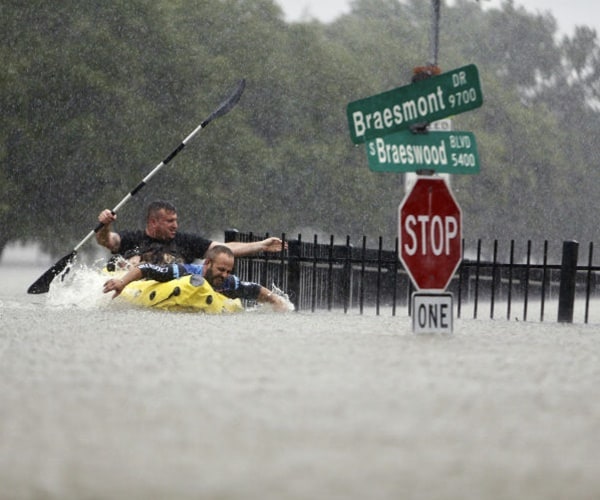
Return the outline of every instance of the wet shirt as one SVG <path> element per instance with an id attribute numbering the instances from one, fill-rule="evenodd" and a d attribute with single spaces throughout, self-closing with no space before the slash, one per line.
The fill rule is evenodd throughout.
<path id="1" fill-rule="evenodd" d="M 121 240 L 120 246 L 117 253 L 123 255 L 135 253 L 143 256 L 144 261 L 156 264 L 166 264 L 172 261 L 184 263 L 190 263 L 197 259 L 202 259 L 212 242 L 212 241 L 197 235 L 188 233 L 178 232 L 174 238 L 168 241 L 156 239 L 149 236 L 142 230 L 135 231 L 124 231 L 119 233 Z M 170 256 L 170 259 L 166 259 L 165 256 Z"/>
<path id="2" fill-rule="evenodd" d="M 158 265 L 150 263 L 143 263 L 138 266 L 142 273 L 143 278 L 163 282 L 168 281 L 192 274 L 202 276 L 203 264 L 180 264 Z M 259 295 L 261 287 L 256 283 L 241 281 L 236 275 L 229 275 L 220 287 L 212 287 L 215 291 L 233 299 L 237 298 L 249 300 L 256 300 Z"/>

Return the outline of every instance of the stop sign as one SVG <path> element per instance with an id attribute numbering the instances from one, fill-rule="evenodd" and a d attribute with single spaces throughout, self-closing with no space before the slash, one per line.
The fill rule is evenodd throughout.
<path id="1" fill-rule="evenodd" d="M 410 191 L 399 206 L 399 233 L 400 259 L 418 290 L 445 290 L 462 259 L 462 235 L 461 210 L 444 179 L 437 177 L 419 177 Z"/>

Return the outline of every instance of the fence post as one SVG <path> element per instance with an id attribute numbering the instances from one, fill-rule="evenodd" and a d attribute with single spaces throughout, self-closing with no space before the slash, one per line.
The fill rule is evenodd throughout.
<path id="1" fill-rule="evenodd" d="M 350 243 L 350 236 L 347 235 L 344 261 L 342 271 L 341 288 L 341 292 L 343 303 L 344 313 L 347 313 L 351 303 L 352 283 L 352 247 Z"/>
<path id="2" fill-rule="evenodd" d="M 240 241 L 239 240 L 240 232 L 236 229 L 226 229 L 224 232 L 224 243 Z"/>
<path id="3" fill-rule="evenodd" d="M 294 310 L 298 312 L 299 310 L 300 296 L 301 295 L 300 276 L 301 269 L 300 262 L 301 245 L 299 241 L 290 240 L 292 241 L 288 241 L 288 259 L 287 276 L 288 294 L 294 306 Z"/>
<path id="4" fill-rule="evenodd" d="M 579 245 L 577 241 L 563 241 L 563 250 L 560 277 L 559 299 L 558 322 L 562 322 L 573 323 L 576 282 L 576 277 L 578 258 L 578 247 Z"/>

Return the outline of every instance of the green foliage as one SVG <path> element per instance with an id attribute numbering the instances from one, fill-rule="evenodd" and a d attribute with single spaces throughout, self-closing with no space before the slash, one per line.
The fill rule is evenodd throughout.
<path id="1" fill-rule="evenodd" d="M 140 225 L 145 202 L 161 196 L 177 203 L 183 228 L 220 238 L 224 228 L 295 235 L 300 231 L 374 238 L 383 234 L 386 246 L 394 245 L 397 207 L 404 195 L 402 175 L 370 172 L 363 147 L 354 147 L 349 138 L 345 109 L 351 101 L 409 83 L 413 67 L 425 64 L 429 59 L 430 6 L 422 0 L 354 0 L 351 12 L 329 25 L 316 22 L 286 23 L 274 0 L 224 0 L 204 2 L 185 0 L 112 0 L 85 3 L 63 0 L 54 2 L 3 0 L 0 4 L 0 27 L 2 31 L 0 91 L 0 248 L 10 241 L 37 241 L 53 254 L 63 254 L 95 225 L 97 212 L 118 202 L 219 104 L 239 78 L 247 78 L 247 88 L 237 109 L 210 125 L 118 214 L 121 226 Z M 472 63 L 479 67 L 484 95 L 483 108 L 453 118 L 455 128 L 475 132 L 482 162 L 480 175 L 455 177 L 452 184 L 465 216 L 464 231 L 466 238 L 595 239 L 598 235 L 594 214 L 598 188 L 591 180 L 600 155 L 600 144 L 593 139 L 599 126 L 600 50 L 595 30 L 581 26 L 571 37 L 558 38 L 555 19 L 547 14 L 532 14 L 508 0 L 498 9 L 486 9 L 472 0 L 457 0 L 452 6 L 442 5 L 439 60 L 443 70 Z"/>

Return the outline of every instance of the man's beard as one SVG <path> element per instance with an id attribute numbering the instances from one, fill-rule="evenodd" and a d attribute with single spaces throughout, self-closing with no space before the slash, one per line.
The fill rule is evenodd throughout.
<path id="1" fill-rule="evenodd" d="M 211 268 L 207 268 L 206 271 L 205 275 L 205 279 L 214 287 L 222 286 L 224 282 L 224 280 L 222 277 L 214 275 Z"/>

